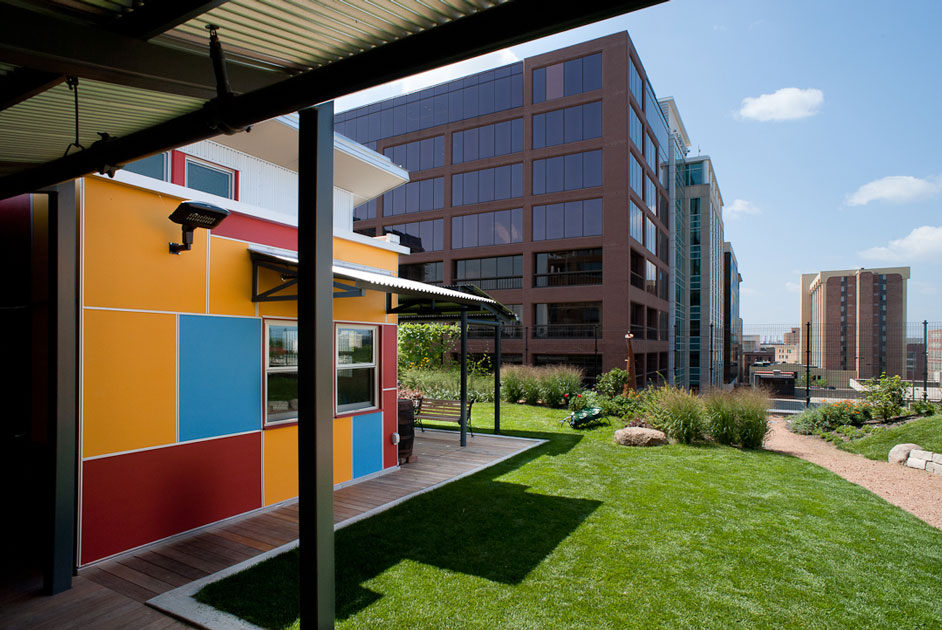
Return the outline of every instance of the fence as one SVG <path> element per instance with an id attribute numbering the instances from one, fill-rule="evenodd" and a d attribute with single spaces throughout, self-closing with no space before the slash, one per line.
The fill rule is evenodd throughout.
<path id="1" fill-rule="evenodd" d="M 806 322 L 796 326 L 744 325 L 741 335 L 733 335 L 728 348 L 724 346 L 730 357 L 723 365 L 735 364 L 740 382 L 767 385 L 780 396 L 823 402 L 836 399 L 856 399 L 866 395 L 867 381 L 882 377 L 899 377 L 907 385 L 907 399 L 940 401 L 940 373 L 942 369 L 942 322 L 887 322 L 880 310 L 835 322 Z"/>

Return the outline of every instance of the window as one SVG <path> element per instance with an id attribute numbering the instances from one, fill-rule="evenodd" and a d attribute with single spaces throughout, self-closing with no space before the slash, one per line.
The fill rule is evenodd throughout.
<path id="1" fill-rule="evenodd" d="M 452 249 L 517 243 L 522 241 L 522 209 L 517 209 L 483 213 L 454 217 L 452 221 Z"/>
<path id="2" fill-rule="evenodd" d="M 533 206 L 532 217 L 533 227 L 532 240 L 537 241 L 602 235 L 602 199 L 590 199 L 588 200 Z"/>
<path id="3" fill-rule="evenodd" d="M 523 66 L 522 61 L 509 65 L 460 78 L 410 94 L 396 97 L 335 115 L 335 131 L 368 146 L 378 140 L 522 106 L 523 102 Z"/>
<path id="4" fill-rule="evenodd" d="M 452 207 L 522 197 L 522 179 L 523 165 L 519 163 L 510 165 L 489 168 L 452 175 Z"/>
<path id="5" fill-rule="evenodd" d="M 547 303 L 534 305 L 535 315 L 535 324 L 532 338 L 592 338 L 601 333 L 601 302 L 578 302 L 576 303 Z"/>
<path id="6" fill-rule="evenodd" d="M 643 237 L 644 219 L 643 212 L 639 206 L 634 201 L 630 201 L 630 236 L 636 240 L 639 244 L 643 244 Z"/>
<path id="7" fill-rule="evenodd" d="M 643 127 L 640 119 L 633 107 L 629 107 L 629 128 L 631 141 L 640 153 L 643 149 Z"/>
<path id="8" fill-rule="evenodd" d="M 336 402 L 338 414 L 377 406 L 377 327 L 346 324 L 337 324 L 336 358 L 337 380 Z"/>
<path id="9" fill-rule="evenodd" d="M 534 160 L 533 165 L 532 187 L 533 194 L 541 194 L 594 187 L 602 185 L 602 150 L 595 150 L 550 158 Z"/>
<path id="10" fill-rule="evenodd" d="M 657 210 L 656 193 L 655 181 L 648 176 L 645 176 L 645 201 L 650 211 L 656 214 Z"/>
<path id="11" fill-rule="evenodd" d="M 163 153 L 129 163 L 123 167 L 124 170 L 160 180 L 167 181 L 169 178 L 168 157 L 169 153 Z"/>
<path id="12" fill-rule="evenodd" d="M 418 253 L 430 251 L 440 251 L 444 249 L 443 240 L 444 219 L 439 219 L 384 226 L 384 234 L 395 234 L 399 236 L 401 245 L 411 248 L 411 253 Z"/>
<path id="13" fill-rule="evenodd" d="M 362 220 L 366 220 L 375 219 L 377 215 L 377 198 L 355 207 L 353 213 L 353 218 L 354 222 Z"/>
<path id="14" fill-rule="evenodd" d="M 399 264 L 399 277 L 439 286 L 443 286 L 443 262 L 440 261 L 436 262 L 409 264 Z"/>
<path id="15" fill-rule="evenodd" d="M 635 154 L 629 154 L 629 181 L 631 190 L 635 192 L 640 199 L 643 199 L 643 171 L 640 163 L 634 155 Z"/>
<path id="16" fill-rule="evenodd" d="M 656 244 L 657 230 L 655 224 L 647 217 L 644 218 L 645 226 L 645 246 L 652 254 L 656 254 Z"/>
<path id="17" fill-rule="evenodd" d="M 444 206 L 444 177 L 437 177 L 419 181 L 411 181 L 383 195 L 383 216 L 390 216 L 440 209 Z"/>
<path id="18" fill-rule="evenodd" d="M 523 150 L 523 118 L 514 119 L 457 132 L 452 135 L 452 163 L 456 164 L 519 152 Z"/>
<path id="19" fill-rule="evenodd" d="M 533 137 L 532 144 L 534 149 L 601 137 L 602 124 L 601 101 L 586 104 L 534 115 L 532 120 L 533 130 Z"/>
<path id="20" fill-rule="evenodd" d="M 235 172 L 232 170 L 202 162 L 186 157 L 186 178 L 185 183 L 186 187 L 235 200 Z"/>
<path id="21" fill-rule="evenodd" d="M 266 395 L 265 426 L 297 420 L 298 378 L 298 329 L 296 321 L 270 320 L 265 323 L 266 343 L 265 341 Z"/>
<path id="22" fill-rule="evenodd" d="M 518 289 L 522 287 L 522 255 L 507 256 L 461 260 L 455 261 L 455 283 L 473 284 L 484 290 Z"/>
<path id="23" fill-rule="evenodd" d="M 537 103 L 600 89 L 602 82 L 602 53 L 597 53 L 580 58 L 555 64 L 534 70 L 532 74 L 532 81 L 533 103 Z"/>
<path id="24" fill-rule="evenodd" d="M 629 87 L 632 94 L 639 107 L 643 109 L 643 82 L 639 71 L 633 61 L 629 61 Z"/>
<path id="25" fill-rule="evenodd" d="M 396 164 L 409 171 L 415 171 L 444 166 L 444 135 L 385 148 L 383 154 Z"/>
<path id="26" fill-rule="evenodd" d="M 534 287 L 543 287 L 568 286 L 602 284 L 602 248 L 597 248 L 536 253 L 536 273 L 534 277 Z"/>

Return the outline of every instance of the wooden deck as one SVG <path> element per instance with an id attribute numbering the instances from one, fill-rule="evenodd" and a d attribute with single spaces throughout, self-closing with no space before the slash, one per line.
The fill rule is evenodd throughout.
<path id="1" fill-rule="evenodd" d="M 191 627 L 146 606 L 144 602 L 158 595 L 221 570 L 296 539 L 298 535 L 298 506 L 296 501 L 235 519 L 110 559 L 80 570 L 71 590 L 51 597 L 38 594 L 39 577 L 15 591 L 0 593 L 0 628 L 42 630 L 133 628 L 151 630 L 185 628 Z M 490 465 L 533 446 L 533 442 L 482 435 L 468 436 L 468 448 L 459 448 L 457 432 L 426 431 L 417 433 L 414 451 L 419 460 L 390 473 L 336 490 L 334 497 L 334 521 L 338 528 L 388 508 L 410 497 Z"/>

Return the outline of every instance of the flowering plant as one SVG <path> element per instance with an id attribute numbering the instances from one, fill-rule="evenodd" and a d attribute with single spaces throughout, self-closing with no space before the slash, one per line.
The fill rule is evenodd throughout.
<path id="1" fill-rule="evenodd" d="M 588 402 L 585 396 L 581 393 L 577 393 L 573 394 L 564 394 L 564 400 L 567 404 L 570 411 L 581 411 L 587 408 Z"/>

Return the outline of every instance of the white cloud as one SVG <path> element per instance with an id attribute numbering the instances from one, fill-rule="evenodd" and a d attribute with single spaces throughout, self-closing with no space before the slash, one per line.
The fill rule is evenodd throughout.
<path id="1" fill-rule="evenodd" d="M 800 293 L 800 287 L 799 283 L 791 282 L 789 281 L 785 283 L 785 291 L 792 293 Z"/>
<path id="2" fill-rule="evenodd" d="M 398 96 L 465 76 L 519 61 L 518 55 L 510 49 L 504 49 L 468 60 L 445 66 L 407 77 L 403 79 L 338 98 L 336 102 L 336 110 L 340 112 L 378 101 Z"/>
<path id="3" fill-rule="evenodd" d="M 723 215 L 725 220 L 733 220 L 745 215 L 754 215 L 761 214 L 761 209 L 751 202 L 741 199 L 735 199 L 732 203 L 723 207 Z"/>
<path id="4" fill-rule="evenodd" d="M 758 97 L 747 97 L 743 99 L 739 113 L 741 117 L 762 121 L 778 121 L 804 118 L 816 114 L 823 103 L 824 99 L 823 91 L 815 88 L 802 89 L 790 87 L 780 89 L 772 94 L 763 94 Z"/>
<path id="5" fill-rule="evenodd" d="M 865 184 L 852 194 L 847 196 L 847 204 L 851 206 L 865 205 L 873 201 L 884 201 L 896 204 L 909 203 L 928 199 L 942 192 L 942 182 L 937 178 L 922 179 L 911 176 L 888 176 Z"/>
<path id="6" fill-rule="evenodd" d="M 861 257 L 866 259 L 885 262 L 904 262 L 918 260 L 939 260 L 942 256 L 942 226 L 922 226 L 915 229 L 908 235 L 900 239 L 892 240 L 885 246 L 873 247 L 858 253 Z"/>

